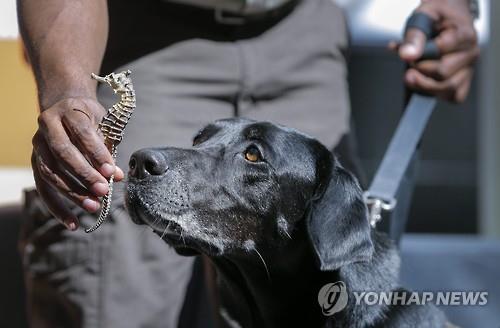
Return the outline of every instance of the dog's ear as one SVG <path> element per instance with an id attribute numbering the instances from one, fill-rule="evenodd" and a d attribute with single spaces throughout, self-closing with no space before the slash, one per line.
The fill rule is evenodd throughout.
<path id="1" fill-rule="evenodd" d="M 327 174 L 319 177 L 327 181 L 322 181 L 322 185 L 316 196 L 312 201 L 307 221 L 307 227 L 310 240 L 319 260 L 321 270 L 326 271 L 335 270 L 344 265 L 355 262 L 366 261 L 371 258 L 373 251 L 373 246 L 370 234 L 371 228 L 367 219 L 367 211 L 362 198 L 362 191 L 356 179 L 347 171 L 329 154 L 329 164 L 323 166 L 322 170 L 328 170 Z"/>

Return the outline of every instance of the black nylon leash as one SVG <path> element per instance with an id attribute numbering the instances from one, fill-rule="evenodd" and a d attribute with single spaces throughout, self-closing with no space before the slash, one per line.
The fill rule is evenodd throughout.
<path id="1" fill-rule="evenodd" d="M 404 113 L 390 142 L 388 148 L 369 188 L 364 194 L 364 199 L 369 211 L 369 222 L 373 228 L 381 220 L 383 211 L 392 211 L 395 207 L 397 203 L 396 195 L 404 175 L 416 150 L 423 133 L 437 102 L 435 97 L 414 93 L 411 97 L 404 111 Z M 413 14 L 408 18 L 405 29 L 405 33 L 410 28 L 415 28 L 421 30 L 426 36 L 428 40 L 431 40 L 434 36 L 434 22 L 432 18 L 426 14 L 417 12 Z M 435 43 L 432 41 L 427 41 L 422 59 L 427 59 L 438 58 L 439 51 Z"/>

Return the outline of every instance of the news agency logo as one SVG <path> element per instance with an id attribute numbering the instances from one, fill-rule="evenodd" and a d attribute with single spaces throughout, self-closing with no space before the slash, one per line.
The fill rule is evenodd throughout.
<path id="1" fill-rule="evenodd" d="M 350 295 L 354 296 L 355 305 L 359 305 L 364 304 L 369 306 L 380 305 L 410 306 L 413 305 L 424 306 L 428 303 L 432 303 L 439 306 L 480 306 L 487 305 L 488 301 L 488 292 L 484 291 L 464 291 L 414 292 L 402 290 L 385 292 L 377 291 L 365 291 L 361 292 L 355 291 Z M 341 311 L 347 306 L 348 298 L 347 287 L 343 281 L 336 281 L 338 282 L 325 284 L 320 290 L 318 294 L 318 302 L 325 316 L 330 316 Z"/>
<path id="2" fill-rule="evenodd" d="M 318 294 L 318 302 L 321 307 L 323 315 L 330 316 L 336 313 L 342 311 L 346 307 L 348 300 L 348 295 L 345 283 L 342 281 L 337 281 L 337 282 L 324 285 L 320 290 Z"/>
<path id="3" fill-rule="evenodd" d="M 437 292 L 413 292 L 401 290 L 400 291 L 382 292 L 353 292 L 357 306 L 362 303 L 369 305 L 392 305 L 405 306 L 416 305 L 423 306 L 430 303 L 440 306 L 482 306 L 488 304 L 488 292 L 482 291 L 449 291 L 445 292 L 441 291 Z"/>

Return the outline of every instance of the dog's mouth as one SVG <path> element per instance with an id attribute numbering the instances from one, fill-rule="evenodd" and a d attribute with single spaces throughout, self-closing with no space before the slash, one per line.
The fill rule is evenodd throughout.
<path id="1" fill-rule="evenodd" d="M 172 220 L 161 218 L 156 217 L 152 215 L 146 210 L 141 209 L 136 206 L 132 206 L 132 220 L 137 224 L 143 224 L 147 225 L 152 228 L 153 231 L 161 237 L 169 239 L 173 238 L 176 239 L 181 237 L 183 233 L 183 230 L 181 226 Z"/>
<path id="2" fill-rule="evenodd" d="M 173 219 L 168 219 L 163 217 L 159 217 L 152 214 L 142 205 L 136 202 L 128 203 L 129 214 L 133 222 L 140 225 L 148 225 L 160 238 L 164 240 L 178 252 L 179 254 L 188 256 L 200 254 L 196 249 L 192 247 L 193 241 L 187 232 L 179 224 L 174 221 L 174 217 L 179 214 L 170 214 Z"/>
<path id="3" fill-rule="evenodd" d="M 132 221 L 137 224 L 149 226 L 157 235 L 175 249 L 178 254 L 185 255 L 195 255 L 201 253 L 220 255 L 224 253 L 228 245 L 232 244 L 231 240 L 221 235 L 215 226 L 206 225 L 206 220 L 202 220 L 199 216 L 199 212 L 194 210 L 188 205 L 184 204 L 181 207 L 176 201 L 174 192 L 173 199 L 164 196 L 158 200 L 151 189 L 146 190 L 142 190 L 135 185 L 129 182 L 126 194 L 126 206 Z"/>
<path id="4" fill-rule="evenodd" d="M 181 236 L 183 232 L 182 227 L 178 224 L 172 220 L 165 219 L 161 218 L 155 218 L 148 213 L 135 208 L 134 210 L 136 219 L 135 223 L 141 224 L 145 224 L 152 228 L 155 233 L 160 234 L 164 237 L 174 237 Z"/>

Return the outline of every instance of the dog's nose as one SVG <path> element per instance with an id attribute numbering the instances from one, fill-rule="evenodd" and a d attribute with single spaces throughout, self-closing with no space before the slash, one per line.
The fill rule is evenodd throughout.
<path id="1" fill-rule="evenodd" d="M 165 173 L 168 168 L 167 163 L 165 158 L 161 152 L 149 149 L 146 149 L 135 152 L 131 157 L 129 164 L 129 175 L 136 178 L 141 179 L 151 175 L 161 175 Z"/>

